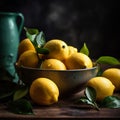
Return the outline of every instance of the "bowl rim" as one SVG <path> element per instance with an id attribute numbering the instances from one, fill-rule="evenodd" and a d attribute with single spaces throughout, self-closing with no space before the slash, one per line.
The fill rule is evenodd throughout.
<path id="1" fill-rule="evenodd" d="M 93 68 L 89 68 L 75 69 L 64 70 L 60 70 L 46 69 L 35 68 L 23 66 L 18 66 L 16 62 L 15 66 L 16 68 L 21 69 L 25 69 L 29 70 L 27 69 L 31 70 L 42 71 L 52 71 L 61 72 L 65 72 L 69 71 L 69 72 L 82 71 L 87 71 L 95 69 L 98 69 L 99 67 L 97 64 L 92 67 Z"/>

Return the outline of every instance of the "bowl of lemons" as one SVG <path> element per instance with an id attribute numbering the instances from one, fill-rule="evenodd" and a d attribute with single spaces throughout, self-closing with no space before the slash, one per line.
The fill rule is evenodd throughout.
<path id="1" fill-rule="evenodd" d="M 75 93 L 82 90 L 85 86 L 86 84 L 89 80 L 90 79 L 96 76 L 98 72 L 98 66 L 94 64 L 94 63 L 90 58 L 90 57 L 85 54 L 81 52 L 78 52 L 77 48 L 68 45 L 63 41 L 58 39 L 54 39 L 50 40 L 44 44 L 43 49 L 49 50 L 47 54 L 42 54 L 37 52 L 32 45 L 30 40 L 28 38 L 23 40 L 22 40 L 20 44 L 18 49 L 19 55 L 18 60 L 16 64 L 16 69 L 18 73 L 18 75 L 20 79 L 23 83 L 31 86 L 31 85 L 35 80 L 39 78 L 43 78 L 48 79 L 55 83 L 58 88 L 60 96 L 62 96 L 70 94 Z"/>

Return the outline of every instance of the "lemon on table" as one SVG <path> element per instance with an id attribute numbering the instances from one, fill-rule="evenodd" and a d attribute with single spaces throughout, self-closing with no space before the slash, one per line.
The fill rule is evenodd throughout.
<path id="1" fill-rule="evenodd" d="M 53 40 L 49 40 L 44 46 L 44 48 L 45 48 L 49 50 L 49 54 L 45 56 L 47 56 L 47 58 L 52 58 L 56 59 L 63 60 L 67 58 L 69 53 L 68 45 L 63 41 L 58 39 L 51 39 Z"/>
<path id="2" fill-rule="evenodd" d="M 77 53 L 71 54 L 67 59 L 66 58 L 64 62 L 67 67 L 67 69 L 77 69 L 88 68 L 92 68 L 93 66 L 92 60 L 86 55 L 85 54 L 76 52 Z"/>
<path id="3" fill-rule="evenodd" d="M 105 70 L 102 75 L 103 76 L 107 78 L 114 84 L 116 92 L 117 91 L 119 91 L 120 89 L 120 69 L 116 68 L 109 68 Z"/>
<path id="4" fill-rule="evenodd" d="M 35 51 L 34 45 L 32 43 L 28 38 L 24 39 L 20 42 L 20 43 L 18 47 L 18 54 L 19 56 L 24 52 L 28 50 L 34 50 Z"/>
<path id="5" fill-rule="evenodd" d="M 28 50 L 26 51 L 20 55 L 20 56 L 17 62 L 18 66 L 22 66 L 36 68 L 38 66 L 39 60 L 38 56 L 36 51 L 32 50 Z"/>
<path id="6" fill-rule="evenodd" d="M 110 80 L 104 77 L 95 77 L 93 78 L 92 78 L 88 81 L 87 86 L 89 86 L 95 89 L 97 97 L 96 98 L 97 101 L 102 101 L 105 97 L 113 95 L 115 87 Z"/>
<path id="7" fill-rule="evenodd" d="M 36 79 L 32 82 L 32 83 L 30 87 L 30 91 L 28 92 L 30 92 L 30 96 L 31 98 L 36 104 L 41 105 L 50 105 L 57 102 L 58 100 L 59 94 L 59 90 L 56 84 L 51 80 L 47 78 L 38 78 Z"/>
<path id="8" fill-rule="evenodd" d="M 44 59 L 46 60 L 42 61 L 40 68 L 41 69 L 47 69 L 60 70 L 66 70 L 66 67 L 63 62 L 57 59 Z"/>

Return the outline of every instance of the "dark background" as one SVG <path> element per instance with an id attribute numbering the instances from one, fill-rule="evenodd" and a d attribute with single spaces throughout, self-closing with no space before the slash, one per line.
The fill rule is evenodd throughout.
<path id="1" fill-rule="evenodd" d="M 79 49 L 82 47 L 84 42 L 86 43 L 90 51 L 90 56 L 93 58 L 97 58 L 101 56 L 106 55 L 112 56 L 118 58 L 120 58 L 119 49 L 120 29 L 120 16 L 119 9 L 120 5 L 118 0 L 10 0 L 0 0 L 0 11 L 15 12 L 19 12 L 23 13 L 25 19 L 24 26 L 32 28 L 36 28 L 43 31 L 44 32 L 46 37 L 46 41 L 55 38 L 61 39 L 67 42 L 68 45 L 72 45 L 78 48 Z M 20 37 L 21 40 L 25 38 L 25 31 L 23 30 Z"/>

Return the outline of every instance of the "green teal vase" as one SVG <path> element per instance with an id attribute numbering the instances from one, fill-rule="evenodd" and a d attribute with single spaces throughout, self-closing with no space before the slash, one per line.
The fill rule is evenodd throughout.
<path id="1" fill-rule="evenodd" d="M 24 17 L 22 13 L 6 12 L 0 12 L 0 80 L 13 80 L 11 81 L 16 82 L 18 81 L 18 77 L 15 69 L 15 63 L 17 59 L 18 50 L 18 46 L 20 41 L 20 35 L 23 27 L 24 21 Z"/>

